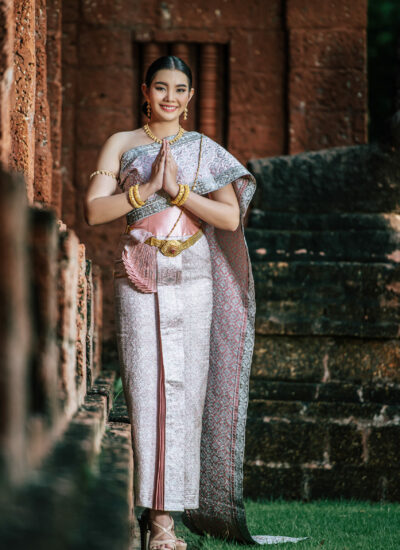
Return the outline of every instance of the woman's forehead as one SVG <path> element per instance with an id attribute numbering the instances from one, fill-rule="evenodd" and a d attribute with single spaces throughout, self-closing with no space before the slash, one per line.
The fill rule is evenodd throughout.
<path id="1" fill-rule="evenodd" d="M 155 73 L 152 83 L 163 82 L 167 84 L 179 85 L 183 85 L 188 86 L 188 77 L 182 71 L 175 69 L 161 69 Z"/>

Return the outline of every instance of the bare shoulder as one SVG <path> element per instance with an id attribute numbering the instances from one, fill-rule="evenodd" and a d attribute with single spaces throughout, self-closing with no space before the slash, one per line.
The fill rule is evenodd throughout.
<path id="1" fill-rule="evenodd" d="M 113 134 L 106 140 L 105 145 L 113 150 L 117 154 L 119 159 L 120 159 L 123 153 L 128 150 L 137 146 L 147 143 L 148 139 L 141 128 L 137 128 L 137 129 L 129 131 L 125 131 L 117 132 Z"/>

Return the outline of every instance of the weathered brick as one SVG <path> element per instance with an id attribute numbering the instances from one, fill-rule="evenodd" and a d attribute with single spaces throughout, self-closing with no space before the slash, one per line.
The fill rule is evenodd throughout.
<path id="1" fill-rule="evenodd" d="M 371 214 L 338 212 L 322 214 L 318 213 L 274 212 L 257 208 L 253 208 L 250 213 L 249 220 L 249 226 L 246 231 L 252 229 L 297 231 L 312 232 L 322 232 L 351 231 L 352 233 L 365 231 L 398 233 L 400 230 L 400 215 L 395 213 L 369 213 Z"/>
<path id="2" fill-rule="evenodd" d="M 350 425 L 330 424 L 328 429 L 329 437 L 329 458 L 332 465 L 340 464 L 340 468 L 346 465 L 356 465 L 361 466 L 363 462 L 363 453 L 362 434 L 356 426 Z"/>
<path id="3" fill-rule="evenodd" d="M 291 60 L 293 67 L 338 68 L 353 68 L 365 71 L 366 58 L 365 39 L 365 33 L 364 29 L 325 29 L 324 30 L 314 29 L 301 30 L 294 29 L 289 33 L 290 44 Z"/>
<path id="4" fill-rule="evenodd" d="M 70 230 L 61 232 L 60 237 L 58 290 L 58 309 L 59 313 L 58 326 L 58 338 L 60 353 L 59 378 L 59 397 L 61 401 L 64 414 L 69 418 L 77 410 L 77 395 L 75 375 L 76 371 L 76 346 L 77 328 L 76 324 L 77 308 L 77 295 L 79 264 L 78 265 L 79 242 L 74 232 Z"/>
<path id="5" fill-rule="evenodd" d="M 284 421 L 274 420 L 263 421 L 250 418 L 247 423 L 246 440 L 246 455 L 248 460 L 260 460 L 265 463 L 274 463 L 278 468 L 283 462 L 291 465 L 312 462 L 323 462 L 327 436 L 326 427 L 319 423 L 303 422 L 297 419 L 289 423 Z"/>
<path id="6" fill-rule="evenodd" d="M 290 28 L 309 28 L 313 29 L 326 27 L 355 28 L 366 28 L 367 4 L 366 0 L 361 1 L 350 5 L 346 0 L 334 0 L 329 3 L 321 3 L 317 0 L 307 0 L 307 3 L 302 0 L 289 0 L 287 4 L 287 9 L 286 13 L 287 19 L 287 23 Z"/>
<path id="7" fill-rule="evenodd" d="M 397 213 L 400 208 L 400 192 L 397 183 L 400 172 L 400 160 L 395 154 L 382 150 L 377 144 L 348 147 L 335 147 L 329 150 L 301 153 L 295 155 L 253 160 L 249 161 L 249 167 L 256 177 L 258 185 L 253 204 L 257 208 L 268 211 L 281 212 L 284 203 L 286 213 L 312 213 L 325 214 L 337 212 L 350 213 L 356 212 L 367 213 Z M 360 185 L 365 190 L 360 194 Z"/>
<path id="8" fill-rule="evenodd" d="M 338 335 L 391 338 L 397 337 L 398 313 L 398 299 L 396 282 L 400 273 L 398 265 L 380 264 L 366 264 L 339 262 L 333 263 L 325 262 L 265 262 L 253 264 L 253 270 L 259 306 L 257 310 L 257 331 L 262 334 L 300 334 Z"/>
<path id="9" fill-rule="evenodd" d="M 119 67 L 132 67 L 132 54 L 131 31 L 127 29 L 99 28 L 90 27 L 83 29 L 79 36 L 79 46 L 81 54 L 80 58 L 81 66 L 90 67 L 98 66 L 104 68 L 118 64 Z"/>
<path id="10" fill-rule="evenodd" d="M 400 462 L 400 457 L 398 448 L 398 444 L 400 433 L 400 426 L 396 425 L 394 426 L 389 426 L 372 428 L 368 438 L 368 465 L 375 466 L 381 468 L 386 468 L 390 466 L 395 468 L 399 468 Z"/>
<path id="11" fill-rule="evenodd" d="M 282 498 L 286 500 L 297 500 L 302 498 L 302 483 L 303 475 L 302 471 L 299 467 L 287 468 L 269 468 L 268 466 L 245 462 L 244 467 L 244 496 L 255 499 L 264 498 L 277 499 Z"/>
<path id="12" fill-rule="evenodd" d="M 297 380 L 305 382 L 326 382 L 330 380 L 341 380 L 353 383 L 372 383 L 376 393 L 380 391 L 376 383 L 400 383 L 400 351 L 397 339 L 364 339 L 347 337 L 283 336 L 256 334 L 252 368 L 252 377 L 261 377 L 272 380 Z"/>
<path id="13" fill-rule="evenodd" d="M 302 260 L 333 262 L 341 261 L 356 262 L 390 262 L 394 259 L 397 260 L 397 256 L 400 250 L 400 232 L 368 230 L 353 231 L 350 235 L 348 230 L 324 231 L 298 231 L 257 229 L 248 227 L 246 231 L 246 237 L 249 247 L 250 256 L 253 261 L 291 261 Z"/>
<path id="14" fill-rule="evenodd" d="M 94 322 L 93 280 L 92 275 L 92 261 L 87 259 L 86 260 L 86 279 L 87 295 L 86 300 L 87 318 L 86 341 L 86 368 L 87 380 L 86 382 L 88 390 L 92 385 L 94 380 L 93 371 L 93 344 Z"/>
<path id="15" fill-rule="evenodd" d="M 319 469 L 308 470 L 308 495 L 310 499 L 330 498 L 334 499 L 343 498 L 353 498 L 355 494 L 359 500 L 366 500 L 379 501 L 382 497 L 382 473 L 380 469 L 373 468 L 350 466 L 338 466 L 331 469 Z"/>
<path id="16" fill-rule="evenodd" d="M 76 381 L 78 396 L 78 405 L 82 404 L 85 397 L 87 389 L 87 374 L 86 370 L 87 366 L 86 353 L 87 319 L 87 289 L 86 268 L 85 245 L 79 243 L 78 262 L 79 262 L 78 271 L 77 300 L 77 311 L 76 322 L 77 328 L 76 351 Z"/>

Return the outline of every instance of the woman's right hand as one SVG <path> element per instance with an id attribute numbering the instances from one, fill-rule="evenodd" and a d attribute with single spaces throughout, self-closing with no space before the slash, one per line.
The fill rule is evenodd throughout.
<path id="1" fill-rule="evenodd" d="M 156 157 L 152 165 L 151 175 L 149 182 L 154 192 L 162 189 L 163 185 L 164 171 L 166 151 L 166 144 L 164 139 L 162 145 L 160 148 L 159 152 Z"/>

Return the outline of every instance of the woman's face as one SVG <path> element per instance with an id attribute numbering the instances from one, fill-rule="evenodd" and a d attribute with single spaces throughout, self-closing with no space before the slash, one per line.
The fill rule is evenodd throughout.
<path id="1" fill-rule="evenodd" d="M 180 116 L 193 95 L 194 89 L 189 90 L 189 84 L 187 76 L 182 71 L 171 69 L 163 69 L 156 72 L 149 88 L 144 83 L 141 88 L 146 99 L 151 105 L 151 121 L 165 121 L 172 122 Z"/>

